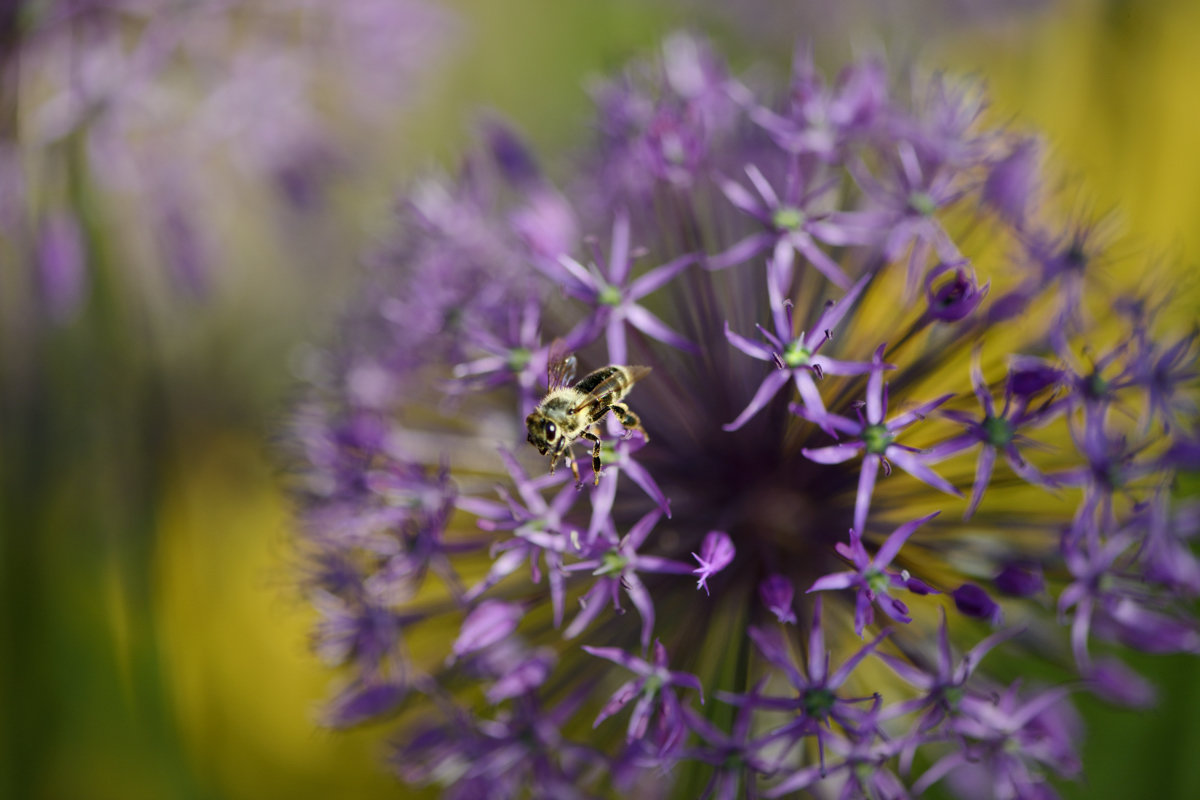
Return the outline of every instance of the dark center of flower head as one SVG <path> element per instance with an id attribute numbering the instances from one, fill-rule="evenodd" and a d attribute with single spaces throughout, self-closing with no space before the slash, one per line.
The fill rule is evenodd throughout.
<path id="1" fill-rule="evenodd" d="M 1099 400 L 1104 398 L 1107 394 L 1109 390 L 1109 384 L 1098 372 L 1094 372 L 1082 380 L 1081 388 L 1086 397 L 1090 400 Z"/>
<path id="2" fill-rule="evenodd" d="M 826 718 L 835 705 L 836 697 L 832 691 L 824 688 L 810 688 L 803 692 L 802 701 L 806 714 L 811 718 L 820 720 Z"/>
<path id="3" fill-rule="evenodd" d="M 777 230 L 786 231 L 794 231 L 799 230 L 806 220 L 806 216 L 803 211 L 797 208 L 789 206 L 782 206 L 774 211 L 772 218 L 772 223 Z"/>
<path id="4" fill-rule="evenodd" d="M 1089 256 L 1085 249 L 1082 241 L 1074 240 L 1064 254 L 1063 259 L 1068 269 L 1078 272 L 1085 271 L 1089 261 Z"/>
<path id="5" fill-rule="evenodd" d="M 866 426 L 862 436 L 866 451 L 871 454 L 883 455 L 895 439 L 884 424 L 879 423 Z"/>
<path id="6" fill-rule="evenodd" d="M 941 695 L 945 704 L 951 708 L 955 708 L 960 705 L 965 695 L 964 689 L 960 686 L 947 686 L 942 689 Z"/>
<path id="7" fill-rule="evenodd" d="M 982 425 L 987 443 L 996 448 L 1004 448 L 1012 442 L 1016 433 L 1010 421 L 1001 417 L 989 416 L 984 419 Z"/>

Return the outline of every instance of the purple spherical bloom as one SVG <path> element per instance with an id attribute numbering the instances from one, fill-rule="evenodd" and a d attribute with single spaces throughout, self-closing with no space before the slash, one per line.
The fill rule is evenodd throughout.
<path id="1" fill-rule="evenodd" d="M 1033 251 L 1061 245 L 1042 200 L 1018 209 L 1013 187 L 1041 185 L 1040 161 L 1025 156 L 1027 138 L 989 125 L 977 83 L 893 75 L 879 61 L 860 61 L 826 84 L 802 51 L 786 88 L 740 84 L 702 42 L 675 36 L 657 64 L 636 63 L 600 89 L 596 136 L 561 185 L 552 184 L 517 134 L 492 122 L 456 180 L 425 179 L 399 203 L 399 234 L 374 260 L 296 423 L 306 587 L 321 614 L 313 644 L 355 693 L 335 700 L 330 721 L 360 719 L 403 699 L 396 767 L 404 779 L 456 796 L 664 796 L 706 787 L 713 796 L 916 796 L 940 781 L 968 796 L 1039 797 L 1079 770 L 1068 687 L 1137 705 L 1148 693 L 1117 661 L 1124 651 L 1200 651 L 1191 599 L 1200 594 L 1200 560 L 1191 553 L 1200 515 L 1171 489 L 1195 444 L 1187 417 L 1196 393 L 1194 335 L 1159 329 L 1152 301 L 1057 272 Z M 593 463 L 600 480 L 577 485 L 525 442 L 532 408 L 554 423 L 555 452 Z M 1030 687 L 996 677 L 1069 652 L 1062 686 Z M 998 631 L 1000 601 L 1024 627 Z M 1064 309 L 1059 289 L 1078 290 L 1086 305 Z M 1016 253 L 1027 262 L 995 269 L 994 253 Z M 723 702 L 701 707 L 700 687 Z M 909 475 L 876 480 L 894 464 Z"/>

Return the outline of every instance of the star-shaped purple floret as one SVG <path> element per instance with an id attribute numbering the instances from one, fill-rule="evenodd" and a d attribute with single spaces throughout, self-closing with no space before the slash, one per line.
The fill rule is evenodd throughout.
<path id="1" fill-rule="evenodd" d="M 726 321 L 725 334 L 732 345 L 753 358 L 774 363 L 777 369 L 768 374 L 744 411 L 732 422 L 723 426 L 728 432 L 739 429 L 764 407 L 790 380 L 794 382 L 806 407 L 818 421 L 826 418 L 826 410 L 815 382 L 825 374 L 851 375 L 864 374 L 876 368 L 887 369 L 890 365 L 842 361 L 818 355 L 818 351 L 831 337 L 831 332 L 847 314 L 871 278 L 866 275 L 858 280 L 840 300 L 828 303 L 810 332 L 794 336 L 791 304 L 783 304 L 773 313 L 775 333 L 771 333 L 761 326 L 757 326 L 766 344 L 755 342 L 734 333 Z M 833 427 L 823 425 L 833 436 Z"/>
<path id="2" fill-rule="evenodd" d="M 907 588 L 922 594 L 931 593 L 931 589 L 919 581 L 899 572 L 891 571 L 887 569 L 906 541 L 920 526 L 941 512 L 934 512 L 926 516 L 903 524 L 890 534 L 873 558 L 865 551 L 860 534 L 851 528 L 849 546 L 839 542 L 836 546 L 838 553 L 852 562 L 854 570 L 825 575 L 814 582 L 809 592 L 855 588 L 856 594 L 855 629 L 860 637 L 865 626 L 872 624 L 874 618 L 873 604 L 877 605 L 892 619 L 906 624 L 911 621 L 907 606 L 901 601 L 888 595 L 892 588 Z"/>
<path id="3" fill-rule="evenodd" d="M 626 322 L 652 338 L 688 352 L 698 352 L 694 344 L 666 325 L 663 321 L 637 302 L 664 285 L 697 260 L 695 255 L 688 254 L 648 271 L 636 278 L 632 277 L 633 256 L 630 246 L 630 220 L 623 212 L 614 222 L 611 248 L 606 270 L 602 272 L 598 265 L 603 259 L 597 251 L 592 265 L 585 266 L 573 258 L 562 256 L 557 263 L 542 268 L 544 272 L 568 294 L 581 300 L 592 308 L 597 322 L 605 327 L 610 359 L 615 364 L 627 364 Z"/>
<path id="4" fill-rule="evenodd" d="M 1013 381 L 1006 381 L 1003 405 L 998 414 L 989 388 L 985 380 L 976 354 L 971 366 L 971 378 L 975 395 L 983 411 L 983 418 L 977 420 L 962 412 L 951 410 L 940 412 L 945 416 L 965 426 L 966 432 L 930 449 L 928 456 L 931 461 L 938 460 L 981 443 L 970 502 L 964 514 L 964 519 L 970 518 L 976 510 L 989 483 L 998 453 L 1002 452 L 1011 469 L 1028 483 L 1047 488 L 1055 488 L 1057 484 L 1026 461 L 1017 448 L 1017 443 L 1032 444 L 1031 440 L 1017 432 L 1022 428 L 1046 424 L 1053 416 L 1043 407 L 1031 408 L 1028 396 L 1017 396 L 1014 403 Z"/>
<path id="5" fill-rule="evenodd" d="M 525 560 L 529 559 L 533 582 L 539 582 L 541 577 L 539 557 L 545 561 L 556 626 L 561 625 L 565 592 L 565 578 L 562 570 L 563 555 L 579 537 L 579 529 L 564 518 L 579 496 L 572 484 L 564 485 L 549 503 L 543 496 L 542 490 L 566 481 L 566 476 L 544 474 L 530 479 L 511 453 L 501 449 L 500 455 L 513 481 L 517 494 L 516 499 L 502 486 L 495 487 L 503 502 L 473 497 L 458 498 L 457 507 L 479 516 L 477 525 L 484 530 L 512 530 L 515 537 L 492 547 L 495 559 L 487 576 L 467 593 L 465 599 L 472 602 L 501 580 L 516 571 Z"/>
<path id="6" fill-rule="evenodd" d="M 583 650 L 594 656 L 606 659 L 633 672 L 637 677 L 620 685 L 593 723 L 594 728 L 623 708 L 636 697 L 637 701 L 632 711 L 627 731 L 627 741 L 641 740 L 645 737 L 652 718 L 658 715 L 658 729 L 656 739 L 660 749 L 669 752 L 682 743 L 687 727 L 675 687 L 696 690 L 703 704 L 703 690 L 700 680 L 692 674 L 668 670 L 667 651 L 660 641 L 655 640 L 653 663 L 629 654 L 619 648 L 583 646 Z"/>
<path id="7" fill-rule="evenodd" d="M 654 606 L 650 593 L 639 576 L 639 572 L 688 574 L 693 571 L 691 565 L 656 556 L 641 555 L 636 551 L 643 545 L 663 512 L 655 508 L 639 519 L 619 542 L 614 542 L 610 527 L 604 541 L 597 541 L 589 558 L 566 566 L 564 570 L 570 572 L 589 570 L 598 578 L 581 601 L 582 609 L 565 630 L 564 636 L 569 639 L 579 635 L 602 611 L 604 598 L 610 598 L 615 608 L 620 609 L 619 595 L 622 589 L 626 592 L 642 618 L 641 643 L 644 651 L 649 645 L 655 618 Z"/>
<path id="8" fill-rule="evenodd" d="M 762 224 L 765 229 L 744 239 L 708 261 L 709 269 L 720 269 L 741 263 L 762 252 L 770 251 L 777 269 L 790 275 L 795 254 L 799 253 L 827 278 L 842 289 L 849 289 L 851 281 L 833 259 L 817 245 L 817 240 L 836 247 L 870 244 L 879 238 L 877 230 L 858 220 L 854 212 L 832 212 L 825 209 L 824 198 L 839 187 L 836 181 L 827 181 L 816 186 L 808 186 L 794 158 L 790 163 L 783 196 L 779 196 L 772 185 L 756 166 L 747 164 L 745 171 L 758 196 L 754 196 L 741 185 L 729 180 L 720 180 L 720 189 L 733 205 Z"/>
<path id="9" fill-rule="evenodd" d="M 841 698 L 836 693 L 860 662 L 873 651 L 891 631 L 885 630 L 851 656 L 836 670 L 830 672 L 830 658 L 826 648 L 821 620 L 822 606 L 821 598 L 817 597 L 814 603 L 814 614 L 809 636 L 807 675 L 795 665 L 782 638 L 775 631 L 751 626 L 747 632 L 765 659 L 782 671 L 796 692 L 794 697 L 763 696 L 755 692 L 745 695 L 718 693 L 719 697 L 726 702 L 758 708 L 796 713 L 796 718 L 758 740 L 761 748 L 782 740 L 784 747 L 778 758 L 783 759 L 794 745 L 811 735 L 816 735 L 822 767 L 824 763 L 824 739 L 831 724 L 836 723 L 844 730 L 856 734 L 870 728 L 868 714 L 854 707 L 859 703 L 871 701 L 876 709 L 881 701 L 878 695 L 861 698 Z"/>
<path id="10" fill-rule="evenodd" d="M 792 404 L 792 411 L 826 428 L 830 427 L 857 439 L 822 448 L 804 448 L 801 452 L 810 460 L 825 464 L 843 463 L 865 449 L 856 499 L 853 529 L 863 531 L 879 467 L 889 474 L 892 462 L 919 480 L 946 493 L 961 497 L 961 492 L 927 466 L 926 461 L 932 460 L 926 451 L 895 443 L 896 435 L 953 397 L 949 394 L 900 414 L 885 422 L 883 418 L 887 410 L 887 392 L 882 375 L 886 366 L 882 359 L 886 346 L 881 344 L 874 355 L 865 401 L 865 417 L 862 408 L 857 409 L 858 420 L 827 412 L 822 414 L 806 406 Z"/>

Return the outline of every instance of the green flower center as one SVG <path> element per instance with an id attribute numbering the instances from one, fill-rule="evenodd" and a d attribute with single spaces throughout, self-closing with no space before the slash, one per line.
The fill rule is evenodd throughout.
<path id="1" fill-rule="evenodd" d="M 950 686 L 944 688 L 942 694 L 946 704 L 955 709 L 961 702 L 965 695 L 963 688 L 958 686 Z"/>
<path id="2" fill-rule="evenodd" d="M 806 714 L 812 719 L 823 719 L 830 713 L 834 706 L 836 697 L 830 690 L 822 688 L 806 689 L 802 698 Z"/>
<path id="3" fill-rule="evenodd" d="M 1003 448 L 1010 444 L 1015 436 L 1015 432 L 1010 422 L 1002 417 L 987 416 L 982 424 L 988 444 L 996 448 Z"/>
<path id="4" fill-rule="evenodd" d="M 874 569 L 868 569 L 864 575 L 868 586 L 876 595 L 887 595 L 890 588 L 890 581 L 887 575 L 882 570 Z"/>
<path id="5" fill-rule="evenodd" d="M 796 231 L 803 225 L 806 220 L 806 215 L 799 209 L 788 206 L 783 206 L 774 211 L 772 218 L 772 223 L 776 229 L 788 231 Z"/>
<path id="6" fill-rule="evenodd" d="M 1091 398 L 1102 398 L 1107 392 L 1110 384 L 1097 373 L 1094 373 L 1085 380 L 1084 389 L 1085 393 Z"/>
<path id="7" fill-rule="evenodd" d="M 620 572 L 628 565 L 629 559 L 617 551 L 610 551 L 602 556 L 602 564 L 593 573 L 593 575 L 605 575 Z"/>
<path id="8" fill-rule="evenodd" d="M 597 299 L 600 304 L 614 307 L 620 304 L 622 299 L 621 292 L 618 287 L 611 285 L 607 285 L 600 291 Z"/>
<path id="9" fill-rule="evenodd" d="M 783 360 L 786 365 L 793 368 L 808 365 L 812 352 L 803 346 L 800 340 L 796 340 L 789 343 L 785 348 L 783 355 Z"/>
<path id="10" fill-rule="evenodd" d="M 908 201 L 910 209 L 922 216 L 928 217 L 932 215 L 936 209 L 936 204 L 933 198 L 928 194 L 924 192 L 917 191 L 910 194 Z"/>
<path id="11" fill-rule="evenodd" d="M 1103 472 L 1102 478 L 1110 489 L 1117 489 L 1123 486 L 1125 479 L 1124 473 L 1119 464 L 1111 464 Z"/>
<path id="12" fill-rule="evenodd" d="M 891 445 L 894 439 L 884 424 L 878 423 L 879 424 L 868 425 L 863 432 L 863 440 L 866 447 L 866 451 L 871 454 L 881 455 L 885 453 L 887 447 Z"/>
<path id="13" fill-rule="evenodd" d="M 514 348 L 509 352 L 507 364 L 510 371 L 515 373 L 519 373 L 529 364 L 532 354 L 527 348 Z"/>

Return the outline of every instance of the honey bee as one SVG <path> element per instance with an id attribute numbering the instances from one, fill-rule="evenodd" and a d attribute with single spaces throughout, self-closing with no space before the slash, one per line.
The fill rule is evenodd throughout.
<path id="1" fill-rule="evenodd" d="M 578 439 L 583 438 L 593 442 L 592 461 L 595 485 L 599 484 L 601 473 L 601 438 L 591 427 L 599 422 L 611 411 L 629 434 L 638 430 L 648 442 L 648 436 L 637 415 L 622 402 L 636 382 L 650 372 L 650 367 L 611 365 L 600 368 L 588 374 L 572 386 L 577 364 L 576 358 L 565 350 L 561 342 L 556 341 L 551 348 L 548 365 L 548 394 L 525 420 L 528 431 L 527 441 L 543 455 L 551 454 L 550 473 L 554 472 L 560 458 L 564 458 L 570 467 L 577 485 L 581 485 L 580 474 L 571 449 Z"/>

